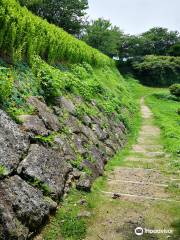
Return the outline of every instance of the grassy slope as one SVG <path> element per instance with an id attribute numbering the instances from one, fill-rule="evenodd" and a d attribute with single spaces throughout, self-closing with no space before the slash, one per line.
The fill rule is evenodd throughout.
<path id="1" fill-rule="evenodd" d="M 151 108 L 155 116 L 156 120 L 156 122 L 160 127 L 162 131 L 162 141 L 167 151 L 173 154 L 175 158 L 179 156 L 177 155 L 180 154 L 180 117 L 177 112 L 177 111 L 179 107 L 179 102 L 166 98 L 170 96 L 169 95 L 168 90 L 161 90 L 160 92 L 150 96 L 146 99 L 148 104 Z M 179 162 L 174 162 L 175 166 L 177 163 L 177 167 L 180 167 L 178 163 Z"/>
<path id="2" fill-rule="evenodd" d="M 25 60 L 29 62 L 33 62 L 34 55 L 40 56 L 43 59 L 50 63 L 58 63 L 62 61 L 64 62 L 79 63 L 86 62 L 90 64 L 95 66 L 114 65 L 114 62 L 108 57 L 97 50 L 89 46 L 84 42 L 77 39 L 63 30 L 54 25 L 49 23 L 41 18 L 34 15 L 24 7 L 24 8 L 19 5 L 18 1 L 14 0 L 0 0 L 0 51 L 3 52 L 4 56 L 8 57 L 15 62 Z"/>

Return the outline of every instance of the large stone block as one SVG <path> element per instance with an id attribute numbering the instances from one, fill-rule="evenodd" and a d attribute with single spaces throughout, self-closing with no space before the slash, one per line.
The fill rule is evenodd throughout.
<path id="1" fill-rule="evenodd" d="M 51 210 L 56 210 L 57 204 L 51 200 L 45 198 L 40 190 L 38 190 L 31 186 L 23 180 L 18 176 L 14 176 L 4 180 L 0 182 L 0 240 L 23 240 L 27 239 L 29 235 L 36 231 L 45 221 L 48 217 Z"/>
<path id="2" fill-rule="evenodd" d="M 23 133 L 15 122 L 10 119 L 10 118 L 4 111 L 0 110 L 0 165 L 4 167 L 7 171 L 8 173 L 12 173 L 17 167 L 23 155 L 28 149 L 29 145 L 29 141 L 27 136 Z"/>
<path id="3" fill-rule="evenodd" d="M 36 144 L 32 144 L 30 148 L 29 153 L 25 159 L 21 162 L 18 168 L 18 173 L 28 180 L 33 181 L 33 180 L 39 182 L 40 187 L 41 186 L 46 186 L 46 189 L 51 196 L 55 199 L 59 199 L 63 194 L 63 192 L 68 173 L 72 170 L 71 166 L 67 163 L 63 157 L 56 151 L 52 150 L 53 149 L 43 147 Z"/>

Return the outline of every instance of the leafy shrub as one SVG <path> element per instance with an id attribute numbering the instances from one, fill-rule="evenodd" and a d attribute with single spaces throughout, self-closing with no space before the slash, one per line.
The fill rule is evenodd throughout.
<path id="1" fill-rule="evenodd" d="M 171 85 L 169 89 L 171 94 L 177 97 L 180 97 L 180 84 L 173 84 L 172 87 Z"/>
<path id="2" fill-rule="evenodd" d="M 150 55 L 145 57 L 143 61 L 140 63 L 136 63 L 133 65 L 138 78 L 140 78 L 141 82 L 149 86 L 169 86 L 175 83 L 179 83 L 180 81 L 180 57 L 162 56 L 158 56 Z"/>
<path id="3" fill-rule="evenodd" d="M 74 63 L 79 63 L 86 62 L 96 66 L 111 65 L 113 64 L 113 61 L 109 58 L 101 53 L 97 50 L 92 48 L 82 41 L 80 41 L 63 30 L 34 15 L 25 8 L 21 7 L 16 0 L 1 0 L 0 21 L 0 48 L 3 52 L 9 56 L 15 61 L 27 60 L 32 63 L 32 58 L 36 55 L 40 56 L 42 59 L 46 60 L 50 63 L 57 63 L 63 61 Z"/>
<path id="4" fill-rule="evenodd" d="M 12 77 L 10 69 L 4 67 L 0 67 L 0 102 L 2 102 L 7 101 L 11 94 L 12 93 L 13 83 L 14 82 Z"/>
<path id="5" fill-rule="evenodd" d="M 8 171 L 4 166 L 0 165 L 0 178 L 6 176 L 8 173 Z"/>

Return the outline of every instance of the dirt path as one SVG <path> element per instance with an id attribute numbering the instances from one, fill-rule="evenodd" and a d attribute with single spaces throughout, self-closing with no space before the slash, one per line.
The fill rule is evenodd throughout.
<path id="1" fill-rule="evenodd" d="M 99 191 L 104 197 L 104 201 L 99 204 L 99 207 L 94 214 L 94 218 L 91 223 L 88 232 L 86 240 L 113 240 L 160 239 L 175 239 L 171 233 L 161 234 L 151 234 L 145 233 L 141 236 L 137 236 L 134 230 L 138 227 L 149 229 L 171 229 L 171 223 L 178 217 L 176 214 L 175 209 L 180 207 L 180 198 L 170 190 L 172 186 L 177 186 L 180 177 L 176 175 L 170 174 L 166 171 L 168 168 L 168 161 L 170 156 L 164 152 L 162 145 L 160 143 L 160 129 L 153 124 L 153 115 L 149 108 L 145 105 L 143 97 L 141 100 L 142 124 L 137 143 L 133 146 L 129 155 L 126 159 L 122 167 L 116 168 L 112 173 L 108 173 L 107 177 L 108 179 L 106 187 L 103 191 Z"/>

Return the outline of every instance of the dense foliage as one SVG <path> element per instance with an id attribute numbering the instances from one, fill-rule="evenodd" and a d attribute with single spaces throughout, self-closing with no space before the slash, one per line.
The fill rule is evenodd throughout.
<path id="1" fill-rule="evenodd" d="M 88 24 L 86 28 L 86 32 L 84 36 L 83 35 L 83 40 L 89 44 L 91 46 L 97 49 L 110 56 L 113 56 L 118 54 L 118 50 L 120 39 L 120 38 L 122 35 L 122 33 L 118 27 L 112 25 L 109 20 L 105 20 L 105 19 L 100 18 L 96 20 L 95 20 Z"/>
<path id="2" fill-rule="evenodd" d="M 168 29 L 159 27 L 157 28 L 153 28 L 148 31 L 143 33 L 139 35 L 123 35 L 120 40 L 119 55 L 121 59 L 124 58 L 132 58 L 143 57 L 146 55 L 166 55 L 170 54 L 170 50 L 172 56 L 177 56 L 174 50 L 174 46 L 178 45 L 180 42 L 180 37 L 179 32 L 175 31 L 169 31 Z"/>
<path id="3" fill-rule="evenodd" d="M 13 83 L 14 83 L 13 79 L 11 75 L 11 71 L 8 68 L 0 66 L 0 99 L 1 103 L 3 101 L 9 100 L 8 99 L 11 94 L 12 89 L 13 87 Z"/>
<path id="4" fill-rule="evenodd" d="M 175 96 L 178 97 L 180 97 L 180 84 L 174 84 L 170 86 L 170 93 Z"/>
<path id="5" fill-rule="evenodd" d="M 151 55 L 150 56 L 146 56 L 142 62 L 140 63 L 134 63 L 134 67 L 136 71 L 137 76 L 140 78 L 141 82 L 149 86 L 169 86 L 173 84 L 174 83 L 180 83 L 180 57 L 161 56 L 157 56 Z"/>
<path id="6" fill-rule="evenodd" d="M 0 51 L 6 56 L 10 57 L 16 62 L 22 60 L 26 60 L 31 61 L 34 55 L 37 55 L 51 63 L 60 62 L 60 61 L 76 63 L 81 62 L 86 62 L 96 66 L 109 65 L 113 64 L 112 60 L 105 56 L 95 49 L 91 48 L 83 42 L 78 40 L 54 25 L 50 24 L 46 21 L 40 18 L 35 16 L 26 9 L 21 7 L 15 0 L 1 0 L 0 19 Z"/>
<path id="7" fill-rule="evenodd" d="M 171 46 L 171 47 L 168 52 L 171 56 L 180 56 L 180 42 L 178 43 L 174 44 L 176 45 Z"/>
<path id="8" fill-rule="evenodd" d="M 44 18 L 48 20 L 48 22 L 55 24 L 60 27 L 61 27 L 66 31 L 72 34 L 79 34 L 84 27 L 85 23 L 85 21 L 84 17 L 86 13 L 85 11 L 88 7 L 88 1 L 86 0 L 33 0 L 29 0 L 31 1 L 23 0 L 19 0 L 20 3 L 25 6 L 37 15 Z"/>
<path id="9" fill-rule="evenodd" d="M 126 86 L 126 83 L 122 77 L 115 68 L 107 67 L 94 69 L 87 63 L 68 65 L 58 65 L 54 68 L 38 57 L 33 59 L 32 68 L 25 64 L 19 64 L 11 68 L 8 64 L 4 63 L 2 70 L 0 68 L 0 74 L 4 76 L 5 82 L 3 89 L 5 89 L 8 82 L 7 80 L 10 74 L 13 84 L 8 92 L 8 99 L 0 87 L 0 95 L 4 97 L 0 99 L 0 103 L 5 110 L 14 118 L 22 114 L 32 114 L 34 110 L 27 105 L 27 98 L 30 96 L 43 96 L 46 101 L 50 104 L 53 104 L 54 97 L 69 95 L 70 97 L 75 96 L 80 96 L 85 104 L 78 109 L 77 114 L 86 113 L 89 115 L 96 114 L 89 104 L 92 100 L 95 100 L 98 107 L 103 110 L 104 114 L 111 116 L 114 115 L 114 120 L 123 121 L 128 130 L 132 128 L 131 115 L 136 111 L 136 107 L 130 95 Z M 4 72 L 4 68 L 7 70 Z"/>

